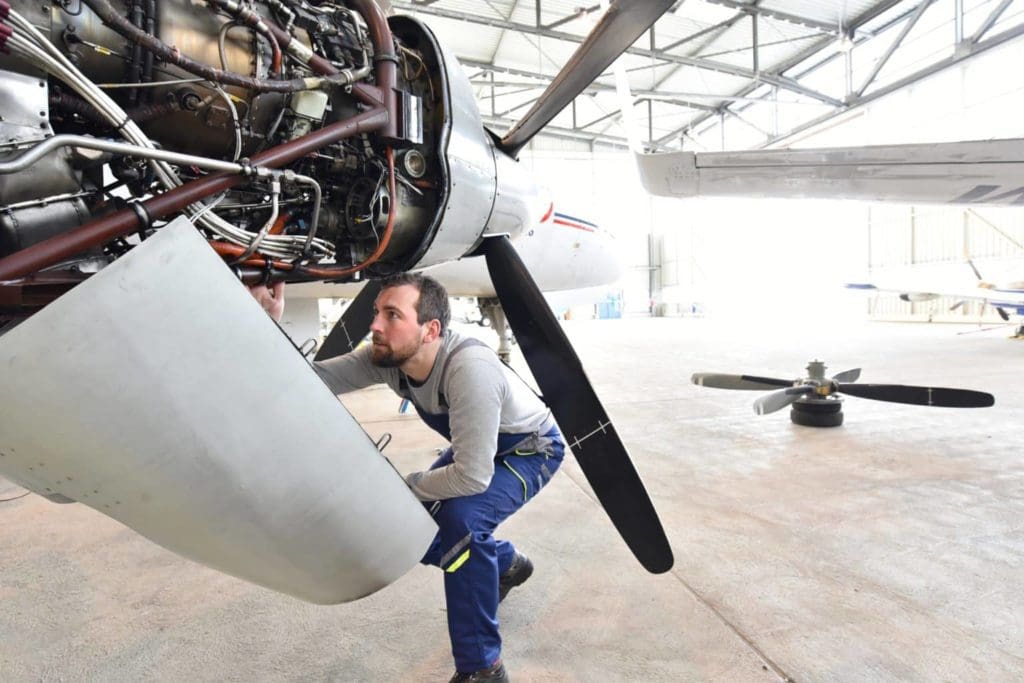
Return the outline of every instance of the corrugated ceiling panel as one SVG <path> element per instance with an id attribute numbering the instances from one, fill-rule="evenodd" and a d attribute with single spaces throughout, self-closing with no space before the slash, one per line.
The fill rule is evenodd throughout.
<path id="1" fill-rule="evenodd" d="M 759 5 L 767 10 L 773 10 L 810 19 L 816 21 L 829 23 L 837 25 L 846 24 L 852 19 L 859 16 L 872 7 L 880 3 L 875 0 L 843 0 L 839 1 L 829 0 L 765 0 Z"/>
<path id="2" fill-rule="evenodd" d="M 766 71 L 775 71 L 778 66 L 821 38 L 822 33 L 793 25 L 761 18 L 758 24 L 759 60 L 760 69 Z M 732 27 L 718 39 L 701 51 L 699 57 L 748 69 L 752 69 L 752 35 L 750 22 L 746 21 Z"/>
<path id="3" fill-rule="evenodd" d="M 489 61 L 500 38 L 505 31 L 495 28 L 442 17 L 425 15 L 418 18 L 430 28 L 437 36 L 439 41 L 457 56 L 482 61 Z"/>
<path id="4" fill-rule="evenodd" d="M 556 74 L 564 65 L 575 51 L 578 45 L 552 39 L 506 31 L 496 54 L 494 64 L 550 75 Z"/>
<path id="5" fill-rule="evenodd" d="M 429 7 L 451 11 L 460 12 L 472 15 L 487 16 L 494 18 L 507 18 L 514 5 L 521 4 L 513 0 L 489 0 L 485 3 L 478 0 L 441 0 L 437 2 L 429 3 Z M 405 11 L 404 6 L 400 11 Z"/>
<path id="6" fill-rule="evenodd" d="M 737 10 L 714 4 L 700 0 L 689 0 L 682 4 L 675 14 L 678 16 L 685 17 L 697 22 L 705 26 L 710 26 L 726 20 L 736 14 Z"/>
<path id="7" fill-rule="evenodd" d="M 573 2 L 572 0 L 544 0 L 541 4 L 541 19 L 542 25 L 546 26 L 576 14 L 577 9 L 584 6 L 589 7 L 592 3 Z M 588 34 L 602 14 L 599 9 L 556 26 L 551 30 L 582 36 Z M 505 17 L 511 21 L 530 26 L 536 26 L 536 16 L 535 3 L 516 3 L 515 11 Z"/>
<path id="8" fill-rule="evenodd" d="M 748 79 L 719 72 L 696 68 L 687 66 L 682 68 L 675 73 L 660 86 L 659 90 L 674 92 L 701 93 L 724 95 L 735 93 L 749 83 Z"/>

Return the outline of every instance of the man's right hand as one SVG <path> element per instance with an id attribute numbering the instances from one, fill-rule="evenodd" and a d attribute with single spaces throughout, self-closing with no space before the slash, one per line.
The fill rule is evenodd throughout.
<path id="1" fill-rule="evenodd" d="M 262 307 L 275 321 L 280 322 L 283 315 L 285 302 L 284 295 L 285 282 L 281 281 L 273 283 L 270 287 L 263 285 L 256 285 L 249 288 L 250 293 Z"/>

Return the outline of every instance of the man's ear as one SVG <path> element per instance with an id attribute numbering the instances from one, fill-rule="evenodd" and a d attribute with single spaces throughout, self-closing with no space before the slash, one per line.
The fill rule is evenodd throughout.
<path id="1" fill-rule="evenodd" d="M 439 338 L 441 333 L 440 328 L 440 320 L 434 319 L 427 323 L 427 329 L 423 341 L 425 343 L 429 343 Z"/>

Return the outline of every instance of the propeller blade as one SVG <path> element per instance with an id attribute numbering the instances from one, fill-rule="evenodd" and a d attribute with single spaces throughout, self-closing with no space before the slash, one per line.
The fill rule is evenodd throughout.
<path id="1" fill-rule="evenodd" d="M 802 386 L 790 387 L 776 391 L 758 398 L 754 403 L 754 410 L 756 414 L 762 415 L 775 412 L 789 405 L 798 399 L 804 394 L 813 392 L 816 388 L 807 384 Z"/>
<path id="2" fill-rule="evenodd" d="M 774 378 L 745 375 L 736 375 L 716 373 L 694 373 L 691 378 L 693 383 L 701 386 L 724 389 L 745 390 L 762 390 L 775 387 L 790 387 L 794 381 Z"/>
<path id="3" fill-rule="evenodd" d="M 350 303 L 325 340 L 315 357 L 315 361 L 323 361 L 352 351 L 362 340 L 368 332 L 374 316 L 374 303 L 381 289 L 381 280 L 369 280 Z"/>
<path id="4" fill-rule="evenodd" d="M 666 572 L 673 566 L 673 555 L 659 518 L 622 442 L 593 389 L 574 350 L 532 278 L 507 237 L 485 239 L 483 251 L 496 293 L 529 367 L 571 450 L 604 509 L 627 545 L 643 566 L 652 573 Z"/>
<path id="5" fill-rule="evenodd" d="M 993 406 L 995 397 L 988 393 L 964 389 L 886 384 L 840 384 L 836 390 L 849 395 L 876 400 L 926 406 L 972 408 Z"/>
<path id="6" fill-rule="evenodd" d="M 574 99 L 645 32 L 665 12 L 672 6 L 674 0 L 613 0 L 608 9 L 595 27 L 527 113 L 500 141 L 499 146 L 503 151 L 513 157 L 546 125 Z"/>
<path id="7" fill-rule="evenodd" d="M 1000 316 L 1004 321 L 1009 322 L 1010 318 L 1009 315 L 1003 308 L 996 306 L 995 309 Z"/>
<path id="8" fill-rule="evenodd" d="M 860 376 L 861 372 L 861 368 L 854 368 L 834 375 L 831 379 L 837 382 L 855 382 Z"/>

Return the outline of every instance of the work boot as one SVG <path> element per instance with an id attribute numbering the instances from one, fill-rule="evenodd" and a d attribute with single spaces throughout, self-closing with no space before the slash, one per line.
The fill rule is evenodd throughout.
<path id="1" fill-rule="evenodd" d="M 450 679 L 449 683 L 509 683 L 510 680 L 500 659 L 489 668 L 470 673 L 462 673 L 458 672 Z"/>
<path id="2" fill-rule="evenodd" d="M 532 575 L 534 568 L 532 563 L 528 557 L 517 551 L 515 551 L 514 557 L 509 569 L 499 576 L 499 603 L 504 600 L 511 589 L 522 584 Z"/>

